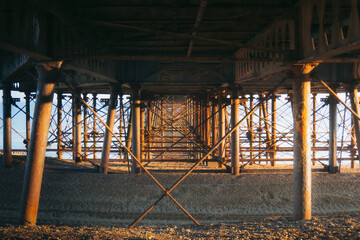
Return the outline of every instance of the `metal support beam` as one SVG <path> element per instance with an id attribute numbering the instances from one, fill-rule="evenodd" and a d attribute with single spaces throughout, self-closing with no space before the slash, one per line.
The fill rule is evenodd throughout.
<path id="1" fill-rule="evenodd" d="M 251 160 L 254 159 L 253 145 L 254 141 L 254 122 L 253 120 L 254 118 L 252 113 L 249 118 L 249 125 L 248 127 L 250 147 L 250 158 Z M 251 93 L 250 98 L 250 109 L 252 109 L 254 105 L 254 97 Z M 256 162 L 252 161 L 249 163 L 252 164 Z"/>
<path id="2" fill-rule="evenodd" d="M 81 156 L 82 156 L 81 134 L 82 130 L 81 121 L 81 103 L 79 99 L 79 98 L 74 95 L 73 94 L 74 108 L 74 115 L 75 115 L 73 119 L 75 120 L 74 125 L 74 132 L 75 130 L 74 139 L 75 153 L 74 151 L 75 156 L 74 157 L 75 163 L 80 163 L 82 160 Z M 77 94 L 80 96 L 80 93 Z"/>
<path id="3" fill-rule="evenodd" d="M 108 129 L 106 127 L 105 132 L 102 153 L 100 165 L 100 170 L 99 168 L 100 173 L 102 173 L 107 174 L 108 170 L 109 158 L 111 146 L 112 138 L 112 134 L 109 132 L 113 130 L 115 119 L 116 109 L 118 93 L 118 89 L 115 87 L 111 87 L 110 101 L 109 104 L 108 109 L 107 120 L 106 124 L 109 126 L 110 130 Z"/>
<path id="4" fill-rule="evenodd" d="M 351 168 L 355 168 L 356 151 L 355 149 L 356 143 L 356 135 L 355 131 L 354 118 L 352 118 L 351 121 L 351 143 L 350 147 L 351 147 L 350 153 L 351 163 Z"/>
<path id="5" fill-rule="evenodd" d="M 36 223 L 42 180 L 47 142 L 47 138 L 50 124 L 53 95 L 53 91 L 55 84 L 59 79 L 58 70 L 61 66 L 62 62 L 52 62 L 40 64 L 36 67 L 39 75 L 37 90 L 36 103 L 31 133 L 30 143 L 26 161 L 25 174 L 22 192 L 21 203 L 20 220 L 21 224 L 28 225 L 35 225 Z"/>
<path id="6" fill-rule="evenodd" d="M 57 154 L 59 159 L 62 159 L 63 153 L 62 148 L 62 140 L 63 136 L 62 131 L 62 119 L 63 111 L 62 98 L 63 100 L 62 92 L 58 92 L 57 95 Z"/>
<path id="7" fill-rule="evenodd" d="M 141 162 L 141 122 L 140 124 L 141 118 L 141 102 L 140 98 L 139 93 L 138 91 L 134 91 L 132 102 L 132 109 L 133 114 L 132 119 L 132 128 L 133 132 L 132 145 L 132 152 L 135 157 Z M 140 166 L 134 158 L 132 160 L 132 174 L 136 174 L 141 172 Z"/>
<path id="8" fill-rule="evenodd" d="M 351 86 L 349 93 L 350 92 L 351 107 L 354 112 L 358 115 L 360 115 L 359 104 L 359 100 L 357 86 Z M 357 158 L 359 161 L 359 165 L 360 163 L 360 122 L 358 118 L 354 115 L 352 115 L 352 122 L 353 122 L 356 139 L 357 150 L 358 152 Z"/>
<path id="9" fill-rule="evenodd" d="M 310 93 L 311 83 L 308 78 L 300 77 L 293 80 L 293 98 L 294 136 L 294 167 L 293 172 L 294 190 L 294 220 L 304 220 L 311 219 L 311 153 L 310 116 Z"/>
<path id="10" fill-rule="evenodd" d="M 276 144 L 277 140 L 276 131 L 276 123 L 277 119 L 275 118 L 277 117 L 276 110 L 277 112 L 276 106 L 276 102 L 277 98 L 275 94 L 272 97 L 272 115 L 271 113 L 272 118 L 271 123 L 272 121 L 271 130 L 272 128 L 271 141 L 271 146 L 274 151 L 274 152 L 271 153 L 270 158 L 275 159 L 276 157 Z M 271 166 L 275 166 L 275 161 L 272 161 L 271 164 Z"/>
<path id="11" fill-rule="evenodd" d="M 4 163 L 6 167 L 11 167 L 13 163 L 12 153 L 11 148 L 12 150 L 11 127 L 11 101 L 12 103 L 11 90 L 10 85 L 8 85 L 4 87 L 3 92 L 3 151 Z"/>
<path id="12" fill-rule="evenodd" d="M 337 172 L 337 145 L 336 141 L 337 137 L 336 138 L 337 126 L 337 99 L 334 97 L 330 95 L 328 99 L 329 103 L 329 169 L 329 173 L 333 174 Z"/>
<path id="13" fill-rule="evenodd" d="M 316 145 L 317 135 L 316 135 L 317 117 L 317 95 L 315 92 L 313 95 L 313 105 L 312 110 L 313 114 L 312 123 L 312 146 L 314 150 L 313 149 L 312 155 L 312 159 L 317 159 L 316 158 L 316 149 L 315 151 Z M 316 161 L 314 160 L 312 162 L 314 166 L 316 162 Z"/>
<path id="14" fill-rule="evenodd" d="M 231 137 L 231 164 L 232 174 L 235 175 L 239 175 L 240 170 L 239 161 L 239 148 L 240 144 L 239 139 L 239 128 L 236 129 L 236 130 L 232 132 Z M 231 127 L 234 128 L 234 127 L 239 121 L 239 108 L 240 100 L 238 97 L 237 91 L 234 91 L 232 98 L 231 113 Z"/>
<path id="15" fill-rule="evenodd" d="M 87 157 L 88 143 L 88 112 L 87 108 L 84 107 L 83 110 L 83 127 L 84 131 L 83 133 L 84 149 L 83 148 L 84 156 L 83 154 L 84 161 Z M 88 94 L 86 93 L 84 93 L 83 96 L 84 101 L 87 102 L 88 102 Z"/>
<path id="16" fill-rule="evenodd" d="M 140 139 L 141 151 L 141 155 L 140 159 L 145 159 L 146 157 L 144 153 L 145 145 L 145 113 L 145 109 L 142 105 L 140 108 Z"/>
<path id="17" fill-rule="evenodd" d="M 212 103 L 212 115 L 213 113 L 212 122 L 212 146 L 213 146 L 217 143 L 219 138 L 218 129 L 218 113 L 217 113 L 219 108 L 217 99 L 214 99 Z M 223 166 L 224 165 L 219 162 L 217 163 L 218 167 L 218 168 L 222 168 Z M 220 154 L 216 155 L 219 156 L 219 155 Z M 216 148 L 215 151 L 216 153 Z"/>
<path id="18" fill-rule="evenodd" d="M 25 138 L 26 144 L 26 149 L 28 149 L 30 140 L 30 108 L 30 92 L 25 92 L 26 110 L 25 108 L 26 122 L 26 140 Z"/>
<path id="19" fill-rule="evenodd" d="M 152 115 L 153 115 L 150 109 L 148 109 L 147 114 L 147 121 L 146 119 L 147 125 L 146 124 L 147 131 L 146 129 L 147 135 L 147 149 L 150 150 L 151 148 L 151 144 L 152 138 L 151 140 L 152 124 Z M 149 150 L 148 155 L 148 159 L 151 159 L 151 153 Z M 148 108 L 151 108 L 152 106 L 152 104 L 150 100 L 149 103 Z"/>
<path id="20" fill-rule="evenodd" d="M 97 144 L 96 137 L 97 133 L 96 128 L 97 130 L 96 123 L 96 117 L 94 113 L 93 116 L 93 131 L 92 129 L 93 137 L 93 159 L 95 160 L 97 158 L 96 154 L 96 150 Z M 97 94 L 95 93 L 93 93 L 93 106 L 92 106 L 95 113 L 97 110 Z"/>
<path id="21" fill-rule="evenodd" d="M 210 121 L 208 120 L 210 116 L 210 107 L 209 100 L 207 97 L 204 101 L 204 112 L 203 117 L 204 115 L 202 122 L 204 122 L 205 120 L 204 127 L 204 144 L 206 149 L 209 149 L 210 147 Z M 208 159 L 210 158 L 209 156 Z M 208 164 L 207 162 L 206 164 Z"/>
<path id="22" fill-rule="evenodd" d="M 226 106 L 224 106 L 224 100 L 222 95 L 219 95 L 219 129 L 218 127 L 219 135 L 219 139 L 222 139 L 225 135 L 225 114 Z M 225 162 L 225 141 L 224 141 L 220 143 L 218 150 L 218 155 L 221 162 Z"/>

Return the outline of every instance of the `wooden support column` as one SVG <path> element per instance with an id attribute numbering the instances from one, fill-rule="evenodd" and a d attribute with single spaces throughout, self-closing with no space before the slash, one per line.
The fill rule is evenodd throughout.
<path id="1" fill-rule="evenodd" d="M 277 139 L 276 132 L 276 124 L 277 118 L 276 120 L 277 115 L 276 110 L 277 112 L 276 105 L 276 100 L 277 98 L 275 94 L 273 94 L 272 99 L 272 115 L 271 113 L 272 118 L 271 123 L 272 121 L 271 130 L 272 128 L 271 143 L 271 147 L 273 151 L 271 154 L 271 158 L 274 159 L 276 158 L 276 148 L 277 150 L 276 143 Z M 271 161 L 271 166 L 275 166 L 275 161 Z"/>
<path id="2" fill-rule="evenodd" d="M 107 120 L 106 124 L 108 125 L 110 129 L 106 128 L 105 132 L 101 158 L 100 167 L 99 169 L 100 173 L 107 174 L 108 172 L 109 157 L 110 153 L 112 138 L 112 134 L 109 132 L 113 130 L 115 119 L 116 109 L 118 93 L 118 88 L 114 86 L 111 86 L 111 91 L 109 105 L 108 107 Z"/>
<path id="3" fill-rule="evenodd" d="M 310 79 L 300 73 L 293 81 L 293 109 L 294 129 L 293 127 L 294 135 L 294 167 L 293 172 L 294 190 L 294 220 L 306 220 L 311 219 L 311 153 L 310 116 L 310 96 L 311 84 Z"/>
<path id="4" fill-rule="evenodd" d="M 63 137 L 62 132 L 62 125 L 63 109 L 62 101 L 63 99 L 62 92 L 58 92 L 57 95 L 57 154 L 59 159 L 62 159 L 63 153 L 63 148 L 62 141 Z"/>
<path id="5" fill-rule="evenodd" d="M 235 128 L 237 129 L 231 134 L 231 164 L 232 174 L 235 175 L 239 175 L 240 171 L 239 162 L 239 148 L 240 144 L 239 139 L 239 128 Z M 234 91 L 232 96 L 231 115 L 231 127 L 234 128 L 234 127 L 239 121 L 239 108 L 240 100 L 238 96 L 237 91 Z"/>
<path id="6" fill-rule="evenodd" d="M 75 119 L 74 126 L 74 130 L 75 132 L 74 137 L 75 155 L 74 159 L 75 163 L 80 163 L 82 160 L 82 154 L 81 135 L 82 130 L 81 117 L 81 102 L 79 98 L 80 96 L 81 98 L 80 92 L 76 94 L 78 96 L 73 95 L 74 107 L 74 121 Z"/>
<path id="7" fill-rule="evenodd" d="M 87 159 L 88 144 L 88 110 L 85 106 L 83 109 L 83 127 L 84 131 L 83 135 L 84 147 L 83 151 L 84 153 L 83 157 L 85 161 L 86 157 Z M 84 93 L 83 96 L 84 101 L 87 102 L 88 102 L 88 93 Z"/>
<path id="8" fill-rule="evenodd" d="M 133 137 L 132 140 L 132 152 L 136 158 L 138 158 L 141 162 L 141 122 L 140 124 L 141 118 L 141 104 L 140 95 L 138 90 L 135 90 L 133 95 L 132 104 L 133 113 L 132 122 Z M 133 174 L 137 174 L 141 172 L 140 166 L 136 161 L 135 159 L 132 159 L 132 172 Z"/>
<path id="9" fill-rule="evenodd" d="M 31 120 L 30 113 L 30 92 L 25 92 L 25 100 L 26 104 L 25 108 L 26 120 L 26 140 L 25 138 L 26 144 L 26 149 L 28 149 L 30 140 L 30 118 Z"/>
<path id="10" fill-rule="evenodd" d="M 51 62 L 49 63 L 43 63 L 36 66 L 39 77 L 37 89 L 36 103 L 33 118 L 30 142 L 29 148 L 26 161 L 24 182 L 23 185 L 21 201 L 20 223 L 26 225 L 35 225 L 36 223 L 41 187 L 44 165 L 48 133 L 50 124 L 53 95 L 53 90 L 55 86 L 55 82 L 59 82 L 59 74 L 58 70 L 63 62 Z"/>
<path id="11" fill-rule="evenodd" d="M 337 133 L 336 135 L 337 129 L 337 104 L 338 102 L 336 98 L 330 95 L 328 99 L 329 103 L 329 169 L 329 173 L 334 174 L 336 173 L 338 169 L 337 164 L 337 141 L 336 143 L 337 137 Z M 332 89 L 335 91 L 335 88 Z"/>
<path id="12" fill-rule="evenodd" d="M 352 85 L 350 89 L 350 93 L 351 107 L 354 112 L 358 115 L 360 115 L 359 104 L 359 99 L 358 94 L 357 85 Z M 359 161 L 359 165 L 360 163 L 360 122 L 358 118 L 352 114 L 352 120 L 353 122 L 356 139 L 357 151 L 357 158 Z"/>
<path id="13" fill-rule="evenodd" d="M 3 153 L 4 163 L 6 167 L 11 167 L 13 163 L 12 152 L 12 143 L 11 130 L 12 132 L 11 125 L 11 105 L 12 101 L 11 92 L 11 88 L 10 84 L 4 87 L 3 92 Z"/>

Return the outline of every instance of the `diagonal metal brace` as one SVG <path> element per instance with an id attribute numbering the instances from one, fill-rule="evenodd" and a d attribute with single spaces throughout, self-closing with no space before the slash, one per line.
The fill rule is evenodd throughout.
<path id="1" fill-rule="evenodd" d="M 196 163 L 176 182 L 175 182 L 171 188 L 167 189 L 163 195 L 157 200 L 140 216 L 128 227 L 131 228 L 144 217 L 166 196 L 167 192 L 171 198 L 170 193 L 184 180 L 194 171 L 196 167 L 200 165 L 213 151 L 219 147 L 219 145 L 229 137 L 231 133 L 235 131 L 242 123 L 245 120 L 265 101 L 269 99 L 274 93 L 280 85 L 284 84 L 283 83 L 286 79 L 284 78 L 277 86 L 262 99 L 258 102 L 258 104 L 254 107 L 227 133 Z"/>
<path id="2" fill-rule="evenodd" d="M 120 139 L 101 118 L 88 104 L 87 102 L 83 100 L 80 96 L 77 96 L 81 101 L 100 121 L 108 130 L 119 142 L 122 147 L 127 151 L 140 166 L 150 177 L 164 192 L 163 196 L 162 197 L 159 201 L 166 196 L 167 196 L 185 213 L 196 225 L 200 225 L 192 215 L 183 207 L 181 205 L 170 193 L 171 191 L 167 190 L 144 166 L 140 161 L 130 150 L 130 149 L 125 146 Z M 75 91 L 73 87 L 65 81 L 65 84 L 73 91 Z M 155 207 L 157 203 L 150 208 L 149 208 L 144 216 L 149 212 Z"/>

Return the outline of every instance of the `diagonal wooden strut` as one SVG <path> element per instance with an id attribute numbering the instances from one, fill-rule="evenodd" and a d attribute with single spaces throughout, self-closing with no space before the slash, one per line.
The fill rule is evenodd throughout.
<path id="1" fill-rule="evenodd" d="M 144 166 L 135 156 L 130 150 L 130 149 L 125 146 L 117 135 L 116 136 L 110 127 L 101 119 L 101 118 L 88 104 L 88 103 L 81 98 L 82 97 L 77 96 L 84 105 L 93 113 L 108 130 L 119 142 L 122 147 L 128 152 L 139 165 L 150 177 L 164 192 L 164 196 L 168 197 L 183 211 L 196 225 L 200 225 L 192 215 L 183 207 L 181 205 L 163 186 Z M 69 84 L 65 82 L 68 87 L 73 91 L 74 91 L 73 87 Z M 147 211 L 149 212 L 156 204 Z"/>

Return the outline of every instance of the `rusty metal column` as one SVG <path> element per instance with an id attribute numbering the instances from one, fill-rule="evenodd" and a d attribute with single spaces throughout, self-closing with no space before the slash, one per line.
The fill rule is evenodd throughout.
<path id="1" fill-rule="evenodd" d="M 225 106 L 224 100 L 222 95 L 219 95 L 219 123 L 218 127 L 219 135 L 219 139 L 222 139 L 225 135 Z M 218 151 L 218 155 L 219 159 L 223 162 L 225 162 L 225 156 L 226 158 L 225 151 L 225 141 L 223 141 L 219 146 Z"/>
<path id="2" fill-rule="evenodd" d="M 205 112 L 204 113 L 204 121 L 206 121 L 204 125 L 204 139 L 205 147 L 208 149 L 210 149 L 210 119 L 209 121 L 210 113 L 210 108 L 209 99 L 207 98 L 205 98 L 204 103 Z M 207 159 L 210 159 L 210 156 L 208 156 Z M 206 163 L 208 165 L 209 165 L 207 161 Z"/>
<path id="3" fill-rule="evenodd" d="M 106 129 L 105 132 L 101 158 L 100 166 L 99 170 L 101 174 L 102 173 L 107 174 L 108 170 L 109 158 L 111 147 L 112 138 L 112 134 L 110 133 L 109 129 Z M 111 86 L 111 91 L 109 104 L 108 106 L 107 121 L 106 123 L 112 131 L 114 126 L 116 110 L 117 100 L 118 94 L 118 90 L 115 86 Z"/>
<path id="4" fill-rule="evenodd" d="M 293 109 L 294 125 L 293 129 L 294 133 L 294 167 L 293 172 L 294 190 L 294 220 L 304 220 L 311 219 L 311 153 L 310 114 L 310 96 L 311 84 L 310 79 L 303 76 L 301 76 L 293 80 Z"/>
<path id="5" fill-rule="evenodd" d="M 119 112 L 119 134 L 120 139 L 124 140 L 127 140 L 124 138 L 125 134 L 124 136 L 125 130 L 124 132 L 125 126 L 124 115 L 123 96 L 122 90 L 119 95 L 119 101 L 120 105 Z M 119 157 L 120 159 L 124 159 L 124 150 L 125 149 L 121 148 L 122 149 L 119 153 Z M 125 142 L 126 145 L 126 141 Z"/>
<path id="6" fill-rule="evenodd" d="M 312 145 L 313 149 L 312 154 L 312 162 L 314 166 L 316 163 L 316 149 L 315 151 L 316 145 L 317 136 L 316 134 L 317 116 L 317 100 L 317 95 L 315 92 L 313 95 L 313 105 L 312 110 L 313 114 L 312 125 Z"/>
<path id="7" fill-rule="evenodd" d="M 239 128 L 237 128 L 231 135 L 231 164 L 232 174 L 235 175 L 239 175 L 239 169 L 240 171 L 239 164 L 239 144 L 240 146 L 239 137 Z M 238 97 L 237 91 L 234 91 L 232 96 L 231 115 L 231 121 L 232 129 L 239 121 L 239 108 L 240 100 Z"/>
<path id="8" fill-rule="evenodd" d="M 132 152 L 136 158 L 138 158 L 141 162 L 141 122 L 140 124 L 141 116 L 141 103 L 139 91 L 137 90 L 138 91 L 134 91 L 132 102 L 133 113 L 132 122 L 133 137 L 132 140 Z M 132 171 L 130 171 L 134 174 L 137 174 L 141 172 L 140 165 L 134 160 L 136 159 L 132 159 Z"/>
<path id="9" fill-rule="evenodd" d="M 162 97 L 160 101 L 161 107 L 161 114 L 160 112 L 161 116 L 160 123 L 161 128 L 163 128 L 164 122 L 164 108 L 163 99 Z M 161 149 L 164 149 L 164 130 L 161 130 Z M 164 154 L 162 154 L 160 158 L 163 159 L 164 159 Z"/>
<path id="10" fill-rule="evenodd" d="M 11 167 L 13 163 L 12 152 L 12 147 L 11 142 L 12 144 L 11 133 L 12 129 L 11 128 L 11 104 L 12 100 L 11 93 L 11 87 L 10 85 L 6 85 L 3 90 L 3 151 L 4 163 L 6 167 Z"/>
<path id="11" fill-rule="evenodd" d="M 358 94 L 357 85 L 353 85 L 352 87 L 351 85 L 350 93 L 351 107 L 355 113 L 360 114 L 359 105 L 359 99 Z M 360 164 L 360 122 L 358 118 L 352 114 L 352 119 L 354 126 L 355 134 L 356 138 L 357 152 L 358 153 L 357 158 L 359 161 Z"/>
<path id="12" fill-rule="evenodd" d="M 62 139 L 63 139 L 62 132 L 62 119 L 63 111 L 62 98 L 63 100 L 62 92 L 58 92 L 57 95 L 57 154 L 59 159 L 62 159 L 63 153 L 62 148 L 63 150 Z"/>
<path id="13" fill-rule="evenodd" d="M 151 151 L 151 140 L 152 122 L 152 110 L 151 112 L 152 105 L 152 101 L 149 101 L 147 115 L 147 135 L 147 148 L 148 152 L 147 156 L 149 160 L 150 159 L 152 158 L 151 154 L 152 156 L 150 149 Z"/>
<path id="14" fill-rule="evenodd" d="M 276 134 L 276 127 L 277 115 L 276 110 L 277 112 L 276 105 L 277 96 L 274 94 L 272 97 L 272 127 L 271 125 L 272 130 L 272 134 L 271 139 L 272 137 L 271 147 L 273 151 L 271 155 L 271 157 L 273 160 L 271 162 L 271 166 L 275 166 L 276 150 L 277 150 L 276 141 L 277 143 Z"/>
<path id="15" fill-rule="evenodd" d="M 253 161 L 254 157 L 254 147 L 253 149 L 254 143 L 254 114 L 251 114 L 249 118 L 250 118 L 249 121 L 249 133 L 250 151 L 250 158 L 252 161 L 251 160 L 250 164 L 254 164 L 255 162 Z M 253 109 L 254 105 L 254 98 L 252 94 L 250 96 L 250 108 L 248 109 Z"/>
<path id="16" fill-rule="evenodd" d="M 46 63 L 36 66 L 39 77 L 37 91 L 35 110 L 33 115 L 34 117 L 32 124 L 30 143 L 26 161 L 24 182 L 23 185 L 21 201 L 20 222 L 25 225 L 35 225 L 36 223 L 41 187 L 44 165 L 50 121 L 53 96 L 53 90 L 55 86 L 55 82 L 58 82 L 59 78 L 58 70 L 60 67 L 62 62 L 52 62 L 50 63 Z"/>
<path id="17" fill-rule="evenodd" d="M 96 150 L 97 145 L 96 138 L 97 133 L 96 128 L 96 117 L 94 113 L 93 115 L 93 131 L 92 129 L 93 137 L 93 158 L 95 161 L 96 157 L 97 154 L 96 153 L 97 148 Z M 91 94 L 93 95 L 93 109 L 96 113 L 97 105 L 97 94 L 95 93 Z"/>
<path id="18" fill-rule="evenodd" d="M 354 122 L 354 118 L 352 118 L 351 121 L 351 146 L 350 144 L 351 148 L 350 152 L 351 162 L 351 168 L 355 168 L 356 151 L 355 149 L 356 143 L 356 136 Z"/>
<path id="19" fill-rule="evenodd" d="M 337 172 L 337 141 L 336 143 L 337 137 L 337 133 L 336 135 L 337 129 L 337 103 L 338 103 L 337 99 L 330 95 L 328 99 L 329 103 L 329 169 L 329 173 L 334 174 Z M 335 88 L 332 89 L 335 91 Z"/>
<path id="20" fill-rule="evenodd" d="M 213 146 L 217 143 L 219 138 L 218 135 L 218 113 L 217 113 L 219 108 L 217 99 L 213 99 L 212 106 L 212 113 L 213 117 L 212 118 L 212 146 Z M 223 166 L 222 164 L 218 162 L 217 165 L 218 168 L 222 168 Z M 217 150 L 214 150 L 214 156 L 216 151 Z"/>
<path id="21" fill-rule="evenodd" d="M 141 103 L 140 114 L 140 135 L 141 143 L 140 141 L 141 147 L 141 159 L 145 159 L 146 158 L 144 148 L 145 150 L 145 109 L 143 105 Z"/>
<path id="22" fill-rule="evenodd" d="M 25 138 L 26 144 L 26 149 L 28 149 L 30 140 L 30 109 L 30 92 L 25 92 L 26 109 L 25 111 L 26 115 L 26 140 Z"/>
<path id="23" fill-rule="evenodd" d="M 83 135 L 84 147 L 83 149 L 84 155 L 83 154 L 84 161 L 86 157 L 87 159 L 88 152 L 87 154 L 88 148 L 88 114 L 88 110 L 85 106 L 83 109 L 83 128 L 84 130 Z M 84 93 L 83 96 L 84 101 L 87 102 L 88 102 L 88 93 Z"/>
<path id="24" fill-rule="evenodd" d="M 133 128 L 132 124 L 133 114 L 133 108 L 131 107 L 128 121 L 128 125 L 126 139 L 126 146 L 129 150 L 131 147 L 132 140 Z M 128 159 L 130 154 L 126 151 L 125 152 L 125 158 Z"/>
<path id="25" fill-rule="evenodd" d="M 74 120 L 75 120 L 74 127 L 75 133 L 74 137 L 75 155 L 74 161 L 75 159 L 75 163 L 79 163 L 83 160 L 81 158 L 82 154 L 81 137 L 82 126 L 81 125 L 81 102 L 79 98 L 80 96 L 81 98 L 80 92 L 76 94 L 78 96 L 73 95 L 74 107 L 74 115 L 75 113 Z"/>

